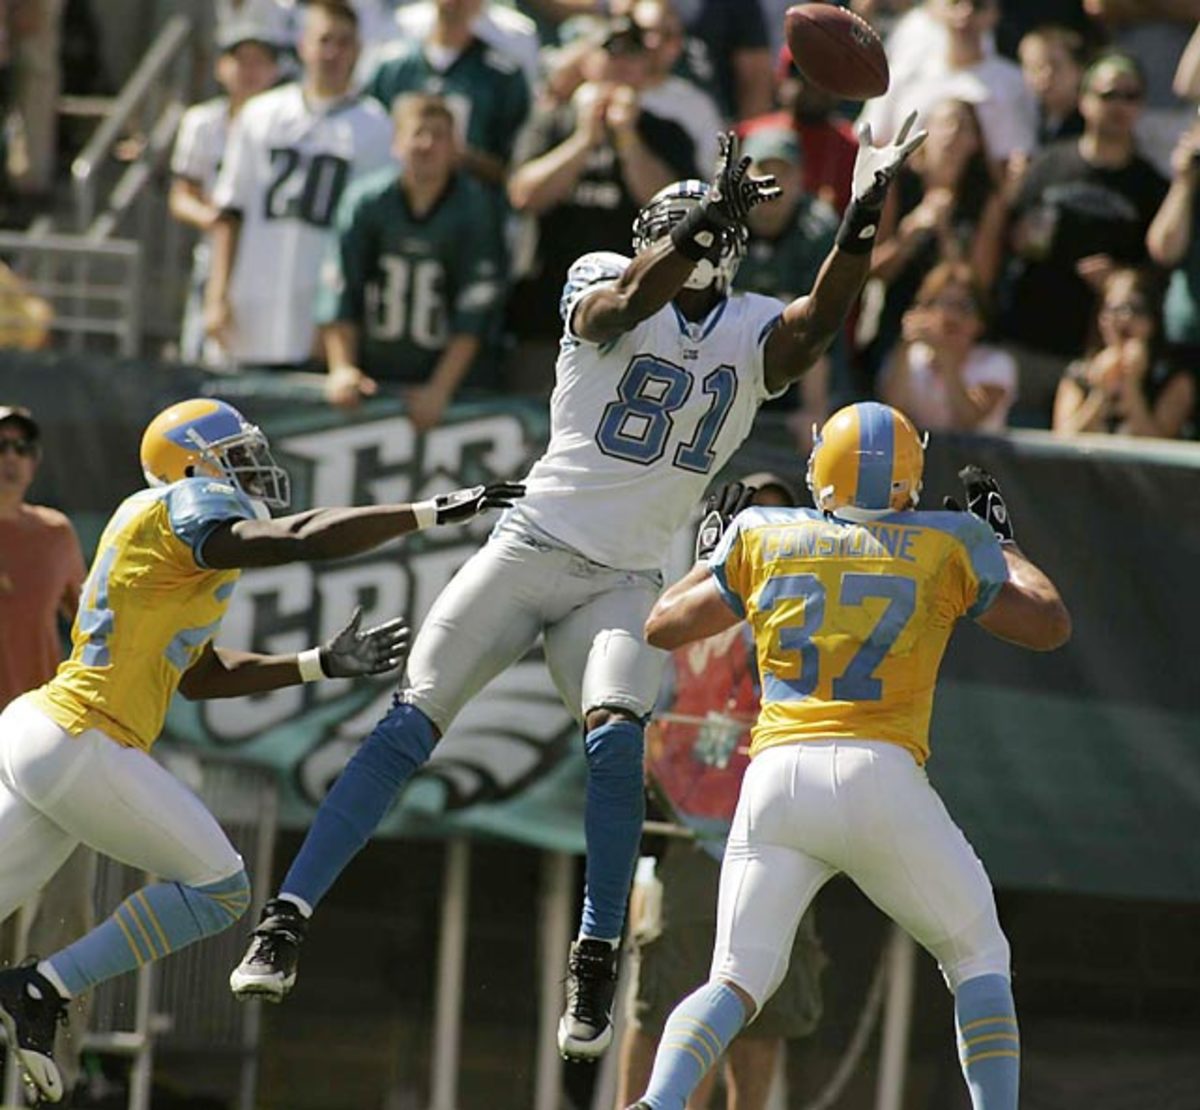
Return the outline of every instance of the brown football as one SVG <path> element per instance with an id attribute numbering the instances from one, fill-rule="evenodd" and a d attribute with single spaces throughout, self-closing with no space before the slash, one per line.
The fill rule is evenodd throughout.
<path id="1" fill-rule="evenodd" d="M 851 11 L 825 3 L 813 2 L 793 5 L 786 11 L 784 21 L 785 36 L 795 64 L 806 79 L 828 92 L 844 99 L 864 100 L 882 95 L 889 86 L 889 67 L 881 40 L 869 23 Z"/>

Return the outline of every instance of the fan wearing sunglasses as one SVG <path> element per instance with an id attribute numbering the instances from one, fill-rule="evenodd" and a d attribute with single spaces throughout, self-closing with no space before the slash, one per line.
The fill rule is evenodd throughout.
<path id="1" fill-rule="evenodd" d="M 1171 438 L 1181 435 L 1195 403 L 1195 383 L 1189 371 L 1171 371 L 1162 358 L 1161 317 L 1157 284 L 1147 271 L 1120 268 L 1107 278 L 1097 316 L 1098 344 L 1090 356 L 1071 364 L 1058 388 L 1054 409 L 1053 429 L 1056 433 L 1103 432 Z"/>
<path id="2" fill-rule="evenodd" d="M 52 675 L 61 656 L 57 620 L 60 614 L 68 620 L 74 613 L 85 569 L 78 539 L 68 519 L 56 510 L 28 503 L 26 499 L 40 462 L 40 427 L 28 409 L 0 404 L 0 708 L 27 690 L 39 685 Z"/>

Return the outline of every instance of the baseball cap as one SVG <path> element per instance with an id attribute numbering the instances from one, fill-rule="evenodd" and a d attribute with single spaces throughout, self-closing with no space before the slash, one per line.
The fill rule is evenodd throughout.
<path id="1" fill-rule="evenodd" d="M 799 498 L 796 488 L 788 481 L 774 472 L 763 471 L 750 474 L 741 479 L 744 485 L 759 490 L 766 488 L 775 488 L 785 496 L 791 506 L 799 505 Z"/>
<path id="2" fill-rule="evenodd" d="M 281 45 L 274 40 L 269 29 L 257 21 L 242 19 L 227 22 L 218 28 L 216 36 L 216 44 L 220 53 L 229 53 L 244 43 L 250 42 L 257 43 L 276 54 Z"/>
<path id="3" fill-rule="evenodd" d="M 790 128 L 776 127 L 762 127 L 749 133 L 742 141 L 741 153 L 750 157 L 757 162 L 773 159 L 783 160 L 791 164 L 798 164 L 801 160 L 801 151 L 796 135 Z"/>
<path id="4" fill-rule="evenodd" d="M 40 428 L 29 409 L 19 406 L 0 405 L 0 424 L 11 421 L 20 425 L 29 439 L 33 441 L 40 440 Z"/>

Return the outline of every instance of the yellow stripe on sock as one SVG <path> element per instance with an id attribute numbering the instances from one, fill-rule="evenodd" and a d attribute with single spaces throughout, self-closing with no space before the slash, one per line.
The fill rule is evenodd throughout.
<path id="1" fill-rule="evenodd" d="M 113 919 L 121 930 L 139 967 L 146 962 L 141 953 L 132 935 L 120 917 L 119 906 L 117 910 L 113 915 Z"/>
<path id="2" fill-rule="evenodd" d="M 140 890 L 133 894 L 144 911 L 162 946 L 162 954 L 166 955 L 172 951 L 172 947 L 153 909 L 145 895 L 144 891 Z"/>
<path id="3" fill-rule="evenodd" d="M 664 1040 L 661 1045 L 662 1048 L 669 1049 L 673 1049 L 691 1055 L 705 1072 L 713 1066 L 713 1060 L 704 1058 L 689 1042 L 683 1042 L 677 1043 Z"/>
<path id="4" fill-rule="evenodd" d="M 994 1050 L 987 1052 L 983 1052 L 967 1058 L 962 1061 L 962 1067 L 968 1068 L 975 1063 L 983 1060 L 1002 1057 L 1007 1058 L 1020 1059 L 1020 1052 L 1016 1050 Z"/>
<path id="5" fill-rule="evenodd" d="M 720 1053 L 720 1039 L 712 1028 L 700 1020 L 682 1015 L 675 1020 L 680 1024 L 688 1024 L 694 1027 L 695 1032 L 699 1033 L 706 1049 L 712 1053 L 714 1061 Z"/>
<path id="6" fill-rule="evenodd" d="M 964 1033 L 968 1030 L 987 1024 L 1007 1024 L 1015 1027 L 1017 1024 L 1015 1017 L 999 1015 L 980 1019 L 968 1023 L 962 1026 L 958 1032 Z"/>
<path id="7" fill-rule="evenodd" d="M 152 940 L 137 911 L 136 907 L 131 898 L 128 898 L 120 908 L 126 908 L 132 922 L 145 942 L 150 961 L 158 957 Z"/>
<path id="8" fill-rule="evenodd" d="M 1003 1033 L 986 1034 L 978 1036 L 962 1042 L 961 1048 L 965 1049 L 977 1044 L 989 1041 L 1002 1040 L 1017 1042 L 1018 1038 L 1016 1033 L 1002 1032 Z"/>

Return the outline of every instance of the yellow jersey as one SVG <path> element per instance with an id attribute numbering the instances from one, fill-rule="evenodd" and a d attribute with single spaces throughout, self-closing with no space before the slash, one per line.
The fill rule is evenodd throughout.
<path id="1" fill-rule="evenodd" d="M 49 682 L 29 695 L 40 709 L 73 735 L 95 727 L 124 745 L 148 750 L 160 733 L 169 703 L 181 678 L 213 636 L 225 612 L 240 571 L 208 568 L 200 555 L 206 538 L 223 521 L 254 518 L 256 511 L 244 495 L 232 485 L 209 478 L 189 478 L 164 487 L 143 490 L 124 500 L 105 527 L 83 589 L 72 631 L 72 653 Z"/>
<path id="2" fill-rule="evenodd" d="M 753 629 L 762 684 L 760 711 L 751 735 L 751 757 L 769 746 L 813 739 L 846 738 L 880 740 L 901 745 L 922 765 L 929 756 L 928 731 L 937 672 L 953 626 L 961 616 L 979 616 L 990 606 L 1008 577 L 1007 565 L 993 531 L 979 518 L 964 512 L 895 512 L 866 523 L 854 523 L 809 509 L 753 508 L 737 515 L 708 563 L 726 603 Z"/>

